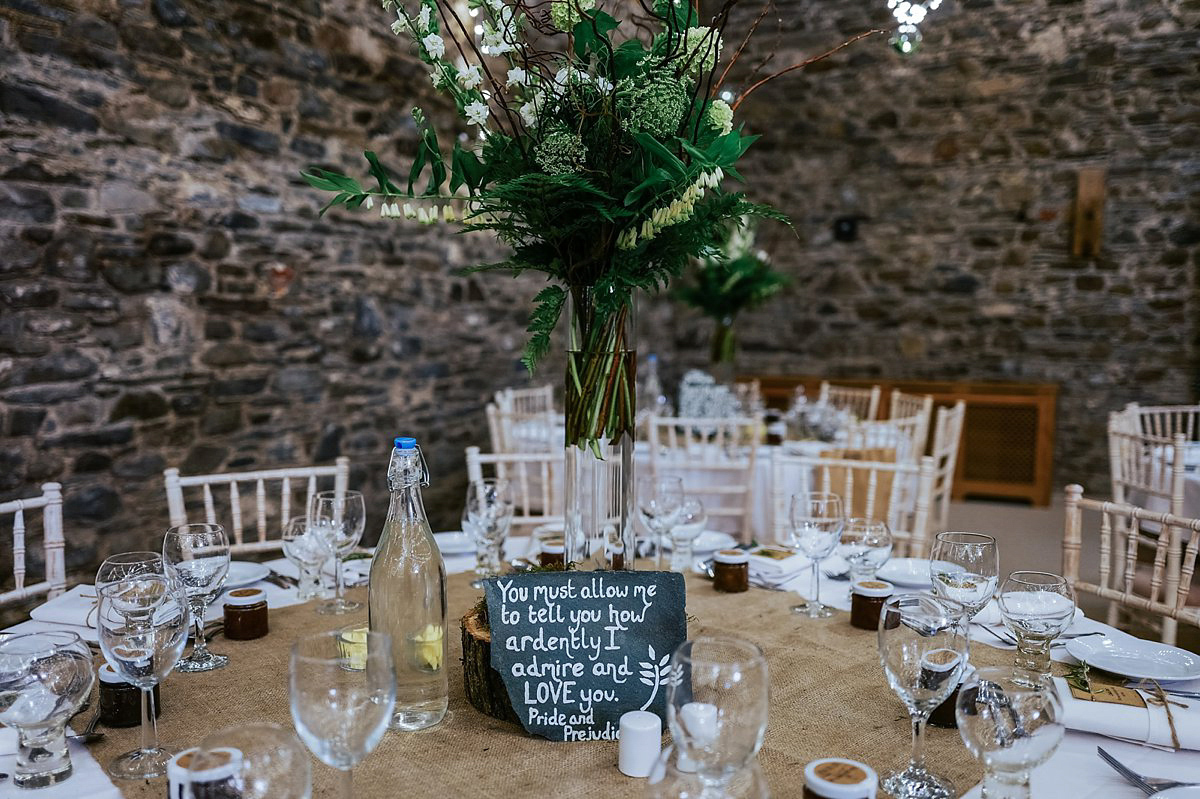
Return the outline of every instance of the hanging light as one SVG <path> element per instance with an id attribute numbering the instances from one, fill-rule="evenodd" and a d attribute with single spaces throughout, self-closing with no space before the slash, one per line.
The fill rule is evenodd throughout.
<path id="1" fill-rule="evenodd" d="M 898 24 L 896 31 L 889 40 L 889 44 L 901 54 L 910 55 L 914 53 L 920 48 L 923 38 L 918 26 L 923 22 L 930 12 L 938 9 L 944 0 L 887 0 L 887 4 Z"/>

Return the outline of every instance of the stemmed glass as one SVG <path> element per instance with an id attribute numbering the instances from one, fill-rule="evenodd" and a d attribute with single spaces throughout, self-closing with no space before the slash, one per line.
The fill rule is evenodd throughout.
<path id="1" fill-rule="evenodd" d="M 686 497 L 682 503 L 677 523 L 671 530 L 670 535 L 672 547 L 669 570 L 679 572 L 686 572 L 692 569 L 694 556 L 693 552 L 695 540 L 703 533 L 708 518 L 703 503 L 696 497 Z"/>
<path id="2" fill-rule="evenodd" d="M 115 554 L 105 559 L 96 572 L 95 585 L 97 590 L 104 585 L 119 581 L 128 577 L 140 574 L 163 574 L 162 557 L 161 552 L 137 551 Z"/>
<path id="3" fill-rule="evenodd" d="M 989 667 L 978 669 L 964 680 L 956 705 L 956 717 L 959 732 L 968 751 L 985 766 L 985 774 L 981 796 L 985 799 L 1031 799 L 1030 772 L 1037 766 L 1047 761 L 1058 747 L 1065 734 L 1062 704 L 1052 681 L 1028 685 L 1020 673 L 1009 668 Z"/>
<path id="4" fill-rule="evenodd" d="M 685 497 L 681 478 L 673 476 L 640 477 L 637 484 L 637 497 L 639 514 L 643 523 L 654 538 L 657 570 L 663 567 L 663 544 L 678 520 Z"/>
<path id="5" fill-rule="evenodd" d="M 505 480 L 492 478 L 473 481 L 469 481 L 463 519 L 465 531 L 471 535 L 476 543 L 477 561 L 475 572 L 481 579 L 501 574 L 502 547 L 510 529 L 514 510 L 509 494 L 509 483 Z M 471 585 L 477 588 L 482 587 L 482 582 L 478 580 Z"/>
<path id="6" fill-rule="evenodd" d="M 170 569 L 166 574 L 137 574 L 98 589 L 97 625 L 99 642 L 105 659 L 123 680 L 142 689 L 142 739 L 140 748 L 117 757 L 108 768 L 112 776 L 124 779 L 147 779 L 165 774 L 167 762 L 176 750 L 158 745 L 152 690 L 180 661 L 188 637 L 190 597 Z"/>
<path id="7" fill-rule="evenodd" d="M 0 639 L 0 724 L 17 729 L 18 747 L 13 781 L 17 787 L 34 789 L 53 785 L 68 778 L 73 770 L 65 734 L 66 723 L 88 697 L 95 679 L 89 647 L 74 633 L 54 631 L 14 635 Z"/>
<path id="8" fill-rule="evenodd" d="M 818 492 L 809 492 L 793 495 L 791 501 L 789 535 L 789 542 L 810 559 L 812 566 L 812 598 L 795 606 L 791 609 L 811 619 L 832 617 L 834 609 L 819 603 L 819 563 L 831 555 L 837 546 L 845 523 L 841 499 L 837 494 Z"/>
<path id="9" fill-rule="evenodd" d="M 394 709 L 396 685 L 390 636 L 384 633 L 361 631 L 351 644 L 337 630 L 299 638 L 292 648 L 290 662 L 290 709 L 295 728 L 309 750 L 324 763 L 340 771 L 339 792 L 342 799 L 352 797 L 352 769 L 376 748 L 387 730 Z"/>
<path id="10" fill-rule="evenodd" d="M 1005 625 L 1017 640 L 1016 668 L 1021 672 L 1019 681 L 1027 685 L 1034 685 L 1048 680 L 1050 671 L 1050 651 L 1053 640 L 1065 632 L 1073 621 L 1076 606 L 1074 592 L 1064 577 L 1051 573 L 1036 571 L 1016 571 L 1001 586 L 997 602 Z"/>
<path id="11" fill-rule="evenodd" d="M 344 599 L 343 558 L 357 546 L 365 530 L 365 505 L 363 495 L 358 491 L 345 491 L 340 494 L 335 491 L 322 491 L 313 495 L 309 509 L 309 524 L 328 540 L 334 553 L 334 567 L 336 583 L 336 597 L 316 609 L 318 613 L 330 615 L 342 615 L 362 608 L 362 602 Z"/>
<path id="12" fill-rule="evenodd" d="M 227 656 L 209 652 L 204 634 L 204 616 L 209 605 L 220 595 L 228 573 L 230 561 L 230 546 L 224 528 L 217 524 L 198 523 L 170 527 L 164 537 L 162 558 L 169 574 L 179 581 L 186 592 L 194 631 L 194 642 L 192 652 L 178 663 L 175 670 L 187 673 L 202 672 L 226 667 L 229 660 Z"/>
<path id="13" fill-rule="evenodd" d="M 321 578 L 322 567 L 334 554 L 328 539 L 313 530 L 306 515 L 291 517 L 285 526 L 282 535 L 282 549 L 285 556 L 296 566 L 299 575 L 297 593 L 299 599 L 304 600 L 327 596 Z"/>
<path id="14" fill-rule="evenodd" d="M 701 799 L 707 787 L 701 777 L 694 773 L 684 771 L 678 766 L 673 747 L 668 746 L 659 757 L 647 780 L 645 798 L 650 799 Z M 769 786 L 756 760 L 752 759 L 746 767 L 732 776 L 722 787 L 723 793 L 720 799 L 769 799 Z"/>
<path id="15" fill-rule="evenodd" d="M 667 690 L 667 715 L 673 739 L 681 757 L 691 765 L 705 786 L 702 797 L 725 797 L 724 786 L 753 760 L 761 746 L 767 725 L 769 697 L 768 665 L 762 651 L 753 643 L 733 637 L 706 637 L 683 642 L 672 655 Z"/>
<path id="16" fill-rule="evenodd" d="M 311 799 L 311 766 L 310 756 L 294 733 L 272 723 L 253 723 L 227 728 L 205 736 L 188 763 L 188 781 L 195 799 L 212 796 L 212 788 L 205 792 L 204 787 L 210 786 L 213 769 L 230 766 L 230 752 L 238 752 L 230 793 L 241 799 Z"/>
<path id="17" fill-rule="evenodd" d="M 851 584 L 858 581 L 874 579 L 879 568 L 890 559 L 893 547 L 893 539 L 886 522 L 860 517 L 847 518 L 840 537 L 837 553 L 846 560 L 849 566 Z"/>
<path id="18" fill-rule="evenodd" d="M 999 564 L 997 543 L 993 536 L 968 532 L 942 532 L 937 535 L 931 551 L 930 572 L 933 594 L 956 601 L 962 606 L 966 615 L 969 657 L 970 642 L 969 621 L 987 605 L 996 592 Z"/>
<path id="19" fill-rule="evenodd" d="M 911 718 L 913 731 L 912 756 L 906 769 L 887 776 L 881 786 L 896 799 L 945 799 L 957 795 L 948 780 L 928 772 L 924 763 L 924 728 L 930 713 L 949 696 L 958 685 L 967 657 L 966 621 L 962 606 L 951 600 L 923 593 L 895 595 L 887 600 L 882 610 L 878 635 L 879 656 L 890 686 L 906 706 Z"/>

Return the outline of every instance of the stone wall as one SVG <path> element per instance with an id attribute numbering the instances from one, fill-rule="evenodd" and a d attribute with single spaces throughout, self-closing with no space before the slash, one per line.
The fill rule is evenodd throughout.
<path id="1" fill-rule="evenodd" d="M 319 197 L 298 180 L 297 169 L 314 161 L 358 170 L 363 148 L 399 165 L 415 144 L 407 110 L 417 100 L 444 123 L 448 108 L 431 94 L 425 70 L 395 41 L 375 0 L 268 2 L 242 0 L 0 0 L 0 498 L 28 494 L 43 480 L 65 482 L 71 568 L 82 573 L 108 552 L 152 545 L 167 522 L 160 473 L 169 464 L 191 471 L 258 468 L 352 457 L 355 483 L 369 491 L 372 533 L 384 513 L 382 475 L 391 435 L 409 431 L 423 438 L 436 478 L 426 498 L 437 525 L 455 525 L 462 488 L 462 447 L 486 440 L 482 405 L 494 387 L 528 382 L 518 361 L 528 303 L 538 281 L 462 276 L 456 270 L 497 254 L 489 239 L 339 212 L 318 220 Z M 1104 488 L 1103 414 L 1128 400 L 1189 401 L 1195 378 L 1194 272 L 1200 260 L 1200 122 L 1196 0 L 962 0 L 949 3 L 926 24 L 926 49 L 906 61 L 875 39 L 761 90 L 741 108 L 751 130 L 765 134 L 746 163 L 752 194 L 791 214 L 796 230 L 765 228 L 762 241 L 795 282 L 783 298 L 744 319 L 742 370 L 861 376 L 1043 380 L 1061 383 L 1058 472 Z M 780 66 L 887 20 L 883 2 L 781 1 L 779 35 L 765 23 L 758 54 L 773 46 Z M 1075 172 L 1082 165 L 1107 165 L 1109 193 L 1103 254 L 1094 260 L 1072 260 L 1067 249 Z M 670 375 L 705 359 L 704 322 L 661 301 L 643 306 L 642 337 L 662 352 Z M 867 216 L 855 243 L 833 242 L 831 220 L 851 213 Z"/>

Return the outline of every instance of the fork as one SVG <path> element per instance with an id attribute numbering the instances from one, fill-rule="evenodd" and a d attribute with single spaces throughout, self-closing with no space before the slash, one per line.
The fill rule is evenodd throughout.
<path id="1" fill-rule="evenodd" d="M 1133 771 L 1115 759 L 1101 747 L 1097 746 L 1097 754 L 1116 771 L 1129 782 L 1139 788 L 1148 796 L 1171 788 L 1188 786 L 1196 784 L 1169 780 L 1145 777 Z"/>

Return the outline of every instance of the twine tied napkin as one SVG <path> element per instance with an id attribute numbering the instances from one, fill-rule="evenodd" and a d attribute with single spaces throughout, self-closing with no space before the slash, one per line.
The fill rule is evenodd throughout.
<path id="1" fill-rule="evenodd" d="M 1063 678 L 1055 678 L 1055 684 L 1064 705 L 1063 721 L 1067 728 L 1153 746 L 1177 749 L 1200 750 L 1200 700 L 1182 699 L 1157 691 L 1140 691 L 1124 687 L 1093 684 L 1093 693 L 1070 687 Z"/>

